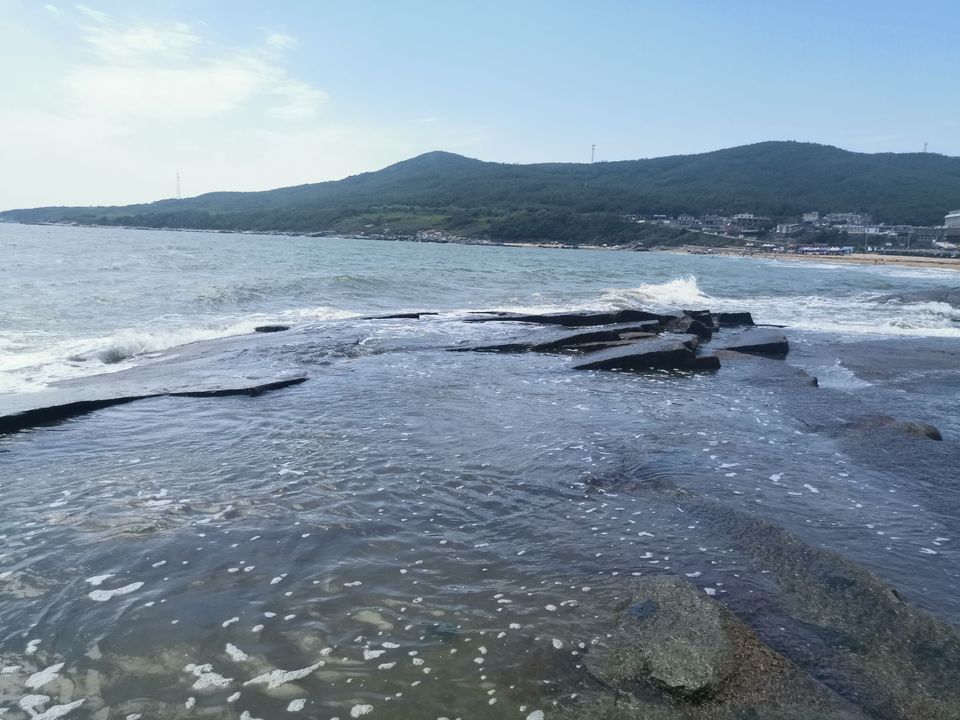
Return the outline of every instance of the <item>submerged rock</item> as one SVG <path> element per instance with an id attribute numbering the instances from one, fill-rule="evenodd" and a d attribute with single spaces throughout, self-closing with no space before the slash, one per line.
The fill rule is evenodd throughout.
<path id="1" fill-rule="evenodd" d="M 290 329 L 290 325 L 274 324 L 269 325 L 262 325 L 254 328 L 254 333 L 272 333 L 286 331 Z"/>
<path id="2" fill-rule="evenodd" d="M 637 582 L 630 602 L 619 614 L 609 642 L 593 648 L 584 659 L 587 669 L 597 680 L 617 693 L 617 697 L 604 699 L 573 712 L 573 717 L 631 720 L 657 718 L 863 718 L 861 714 L 832 693 L 817 684 L 792 663 L 760 642 L 754 633 L 722 605 L 710 599 L 691 584 L 680 579 L 661 577 Z M 664 695 L 651 694 L 651 690 L 661 691 Z"/>
<path id="3" fill-rule="evenodd" d="M 890 431 L 918 438 L 925 438 L 937 441 L 943 441 L 942 435 L 938 428 L 928 423 L 917 421 L 903 421 L 887 415 L 873 415 L 860 418 L 851 423 L 846 429 L 848 433 L 870 434 L 879 431 Z"/>
<path id="4" fill-rule="evenodd" d="M 703 700 L 714 694 L 734 670 L 735 651 L 730 624 L 719 605 L 710 601 L 689 584 L 674 579 L 660 579 L 641 583 L 634 595 L 634 602 L 622 613 L 611 644 L 601 650 L 587 654 L 586 665 L 592 674 L 606 684 L 617 687 L 636 682 L 650 682 L 674 696 L 692 700 Z"/>

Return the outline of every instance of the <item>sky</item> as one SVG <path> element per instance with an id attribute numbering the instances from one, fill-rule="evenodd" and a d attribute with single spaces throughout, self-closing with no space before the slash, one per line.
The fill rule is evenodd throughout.
<path id="1" fill-rule="evenodd" d="M 256 190 L 328 180 L 377 169 L 433 149 L 499 162 L 587 162 L 594 144 L 600 161 L 701 152 L 768 140 L 805 140 L 864 152 L 934 152 L 960 157 L 960 3 L 955 0 L 805 0 L 799 3 L 776 0 L 476 0 L 337 1 L 261 0 L 88 0 L 84 3 L 0 0 L 0 209 L 49 205 L 123 204 L 175 197 L 178 172 L 184 197 L 217 190 Z"/>

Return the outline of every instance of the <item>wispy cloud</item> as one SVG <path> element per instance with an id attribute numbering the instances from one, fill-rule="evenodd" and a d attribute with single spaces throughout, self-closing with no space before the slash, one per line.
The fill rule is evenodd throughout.
<path id="1" fill-rule="evenodd" d="M 297 44 L 294 38 L 276 33 L 269 34 L 261 47 L 223 49 L 207 41 L 187 23 L 125 23 L 85 6 L 76 6 L 84 17 L 94 20 L 80 26 L 81 37 L 88 51 L 89 60 L 72 68 L 63 79 L 68 99 L 80 113 L 103 116 L 149 118 L 154 121 L 207 118 L 242 110 L 292 120 L 313 118 L 327 97 L 324 92 L 301 80 L 289 77 L 276 53 Z"/>

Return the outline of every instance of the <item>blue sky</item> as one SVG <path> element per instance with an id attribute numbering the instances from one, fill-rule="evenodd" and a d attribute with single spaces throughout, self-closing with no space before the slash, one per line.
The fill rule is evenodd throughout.
<path id="1" fill-rule="evenodd" d="M 377 168 L 435 148 L 500 162 L 587 161 L 594 142 L 603 161 L 705 151 L 771 139 L 808 140 L 865 152 L 931 151 L 960 156 L 960 36 L 960 3 L 943 1 L 896 2 L 849 0 L 784 2 L 778 0 L 550 2 L 416 2 L 177 1 L 60 3 L 0 0 L 0 164 L 0 208 L 49 204 L 118 204 L 172 196 L 179 171 L 185 196 L 220 189 L 251 190 L 330 179 Z"/>

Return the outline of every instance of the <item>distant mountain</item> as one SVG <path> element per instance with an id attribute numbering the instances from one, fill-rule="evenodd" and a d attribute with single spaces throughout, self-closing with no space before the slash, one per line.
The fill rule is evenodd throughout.
<path id="1" fill-rule="evenodd" d="M 901 224 L 937 225 L 949 208 L 960 206 L 960 158 L 924 153 L 902 154 L 860 154 L 822 145 L 794 142 L 766 142 L 701 154 L 590 164 L 549 164 L 516 165 L 484 162 L 445 152 L 431 152 L 377 171 L 333 181 L 258 192 L 215 192 L 192 198 L 118 207 L 54 207 L 0 212 L 0 219 L 30 222 L 67 222 L 179 228 L 268 231 L 401 233 L 430 229 L 503 238 L 540 238 L 587 241 L 628 239 L 640 231 L 624 225 L 623 214 L 732 214 L 746 211 L 783 220 L 809 210 L 869 212 L 878 221 Z"/>

